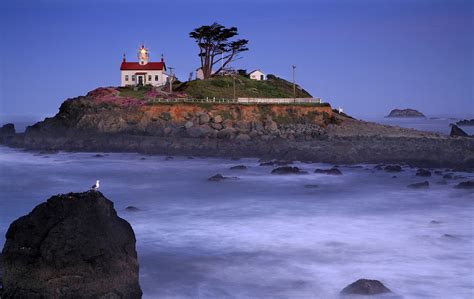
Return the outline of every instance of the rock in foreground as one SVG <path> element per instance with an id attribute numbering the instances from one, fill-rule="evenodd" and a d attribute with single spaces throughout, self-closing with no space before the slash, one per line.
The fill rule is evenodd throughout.
<path id="1" fill-rule="evenodd" d="M 349 285 L 342 290 L 340 294 L 347 295 L 371 295 L 388 293 L 392 293 L 391 290 L 384 286 L 381 282 L 377 280 L 360 279 L 355 282 Z"/>
<path id="2" fill-rule="evenodd" d="M 117 216 L 112 202 L 96 191 L 80 193 L 72 193 L 50 197 L 46 202 L 35 207 L 31 213 L 18 219 L 11 224 L 7 232 L 5 245 L 3 249 L 4 269 L 3 285 L 5 298 L 73 298 L 77 297 L 88 298 L 141 298 L 142 293 L 138 280 L 139 268 L 135 243 L 135 235 L 129 223 Z"/>
<path id="3" fill-rule="evenodd" d="M 287 166 L 283 166 L 273 169 L 271 173 L 274 174 L 284 175 L 287 174 L 307 174 L 307 172 L 305 171 L 303 171 L 297 167 Z"/>
<path id="4" fill-rule="evenodd" d="M 470 180 L 472 181 L 468 181 L 460 182 L 457 186 L 456 184 L 455 188 L 460 189 L 474 189 L 474 180 Z"/>
<path id="5" fill-rule="evenodd" d="M 453 137 L 469 137 L 469 135 L 456 125 L 452 125 L 451 128 L 450 136 Z"/>
<path id="6" fill-rule="evenodd" d="M 412 109 L 393 109 L 389 114 L 387 117 L 424 117 L 426 116 L 422 113 L 416 110 Z"/>

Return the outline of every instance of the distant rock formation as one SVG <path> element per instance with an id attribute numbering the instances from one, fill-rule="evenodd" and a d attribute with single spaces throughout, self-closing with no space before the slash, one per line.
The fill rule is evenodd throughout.
<path id="1" fill-rule="evenodd" d="M 139 268 L 135 243 L 135 235 L 129 223 L 117 216 L 112 202 L 96 191 L 80 193 L 72 193 L 54 196 L 34 208 L 32 212 L 19 218 L 10 225 L 6 235 L 6 240 L 3 250 L 4 271 L 3 282 L 4 292 L 3 298 L 141 298 L 142 293 L 138 280 Z"/>
<path id="2" fill-rule="evenodd" d="M 456 125 L 461 126 L 474 126 L 474 119 L 469 119 L 471 120 L 466 119 L 465 120 L 461 120 L 457 122 L 456 121 Z"/>
<path id="3" fill-rule="evenodd" d="M 450 136 L 453 137 L 469 137 L 469 135 L 456 125 L 451 125 L 451 129 Z"/>
<path id="4" fill-rule="evenodd" d="M 355 282 L 351 284 L 344 288 L 341 292 L 342 295 L 372 295 L 388 293 L 392 293 L 392 291 L 383 285 L 379 280 L 360 279 Z"/>
<path id="5" fill-rule="evenodd" d="M 394 109 L 385 117 L 424 117 L 426 116 L 422 113 L 416 110 L 412 109 Z"/>

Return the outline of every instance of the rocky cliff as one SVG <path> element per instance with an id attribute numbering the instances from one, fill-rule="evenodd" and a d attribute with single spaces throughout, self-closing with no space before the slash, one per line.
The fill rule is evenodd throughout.
<path id="1" fill-rule="evenodd" d="M 50 197 L 46 202 L 35 207 L 31 213 L 18 219 L 11 224 L 6 235 L 6 240 L 3 250 L 4 272 L 3 281 L 4 293 L 2 298 L 141 298 L 141 291 L 138 280 L 138 264 L 134 233 L 128 222 L 118 217 L 113 207 L 113 203 L 96 190 L 83 193 L 72 193 Z"/>
<path id="2" fill-rule="evenodd" d="M 65 134 L 73 132 L 80 133 L 124 133 L 137 135 L 160 136 L 174 136 L 196 138 L 233 138 L 246 140 L 267 135 L 274 136 L 311 138 L 324 132 L 320 129 L 327 126 L 333 119 L 333 112 L 329 104 L 313 105 L 251 105 L 196 103 L 158 103 L 145 99 L 123 97 L 117 89 L 109 88 L 102 88 L 91 92 L 86 96 L 67 100 L 61 105 L 59 113 L 54 118 L 49 118 L 27 129 L 26 136 L 38 133 L 58 133 Z"/>
<path id="3" fill-rule="evenodd" d="M 141 90 L 125 92 L 119 88 L 99 88 L 84 96 L 64 101 L 58 114 L 28 128 L 24 134 L 11 134 L 11 128 L 6 128 L 4 137 L 0 136 L 0 142 L 10 146 L 42 150 L 96 151 L 140 152 L 148 154 L 232 157 L 253 157 L 333 163 L 404 163 L 425 167 L 453 167 L 474 168 L 474 139 L 459 137 L 454 138 L 444 135 L 361 121 L 333 111 L 329 104 L 294 105 L 282 104 L 238 105 L 234 104 L 166 102 L 157 101 L 157 95 L 149 91 L 137 94 Z"/>

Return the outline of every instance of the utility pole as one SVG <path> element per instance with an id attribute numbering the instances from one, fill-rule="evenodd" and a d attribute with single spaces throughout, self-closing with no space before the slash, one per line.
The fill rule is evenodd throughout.
<path id="1" fill-rule="evenodd" d="M 293 81 L 293 92 L 294 102 L 296 102 L 296 89 L 295 76 L 295 72 L 296 66 L 294 65 L 292 65 L 292 69 Z"/>
<path id="2" fill-rule="evenodd" d="M 169 67 L 170 71 L 169 81 L 170 85 L 170 93 L 172 93 L 172 84 L 174 76 L 173 71 L 174 68 L 173 67 Z"/>

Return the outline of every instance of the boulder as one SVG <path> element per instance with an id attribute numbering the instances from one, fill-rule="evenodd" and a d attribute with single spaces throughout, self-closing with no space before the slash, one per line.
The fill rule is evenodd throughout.
<path id="1" fill-rule="evenodd" d="M 417 170 L 416 175 L 416 176 L 429 177 L 431 176 L 431 172 L 425 169 L 420 168 L 420 169 Z"/>
<path id="2" fill-rule="evenodd" d="M 247 134 L 241 134 L 243 133 L 239 134 L 236 138 L 236 140 L 243 141 L 250 141 L 251 139 L 251 137 Z"/>
<path id="3" fill-rule="evenodd" d="M 342 295 L 372 295 L 388 293 L 392 293 L 392 291 L 383 285 L 379 280 L 360 279 L 355 282 L 345 287 L 341 292 Z"/>
<path id="4" fill-rule="evenodd" d="M 427 181 L 423 181 L 425 182 L 415 183 L 411 184 L 407 186 L 408 188 L 417 189 L 424 189 L 429 188 L 429 182 Z"/>
<path id="5" fill-rule="evenodd" d="M 282 167 L 278 167 L 272 170 L 271 174 L 307 174 L 307 172 L 305 171 L 300 170 L 298 167 L 286 166 L 280 166 Z"/>
<path id="6" fill-rule="evenodd" d="M 469 137 L 469 135 L 456 125 L 452 125 L 451 128 L 450 136 L 453 137 Z"/>
<path id="7" fill-rule="evenodd" d="M 230 167 L 230 170 L 246 170 L 247 168 L 247 166 L 243 165 L 238 165 Z"/>
<path id="8" fill-rule="evenodd" d="M 210 120 L 210 118 L 208 114 L 207 113 L 203 113 L 199 115 L 199 124 L 207 124 Z"/>
<path id="9" fill-rule="evenodd" d="M 387 172 L 401 172 L 402 170 L 401 166 L 399 165 L 388 165 L 384 167 L 384 170 Z"/>
<path id="10" fill-rule="evenodd" d="M 187 121 L 185 124 L 185 128 L 188 129 L 194 126 L 194 123 L 191 121 Z"/>
<path id="11" fill-rule="evenodd" d="M 474 189 L 474 180 L 470 180 L 472 181 L 467 181 L 461 182 L 455 186 L 455 188 L 460 189 Z"/>
<path id="12" fill-rule="evenodd" d="M 223 129 L 217 133 L 217 138 L 222 139 L 231 139 L 233 136 L 235 132 L 235 129 L 231 128 L 227 128 Z"/>
<path id="13" fill-rule="evenodd" d="M 457 126 L 474 126 L 474 119 L 466 119 L 458 121 L 456 123 Z"/>
<path id="14" fill-rule="evenodd" d="M 264 125 L 267 130 L 271 131 L 275 131 L 279 128 L 278 127 L 277 123 L 272 120 L 269 119 L 265 121 Z"/>
<path id="15" fill-rule="evenodd" d="M 198 126 L 194 126 L 185 130 L 190 137 L 195 138 L 201 138 L 206 136 L 207 135 L 211 134 L 212 130 L 213 131 L 210 127 L 206 125 L 204 125 L 197 127 Z"/>
<path id="16" fill-rule="evenodd" d="M 5 298 L 74 298 L 79 296 L 83 298 L 141 298 L 142 293 L 138 280 L 139 268 L 135 243 L 135 235 L 129 223 L 117 215 L 112 202 L 96 191 L 80 193 L 71 193 L 54 196 L 34 208 L 28 215 L 20 217 L 11 224 L 6 234 L 6 241 L 3 249 L 4 269 L 3 285 Z"/>
<path id="17" fill-rule="evenodd" d="M 333 168 L 327 169 L 317 169 L 313 172 L 315 173 L 331 175 L 342 175 L 342 173 L 338 168 L 334 167 Z"/>
<path id="18" fill-rule="evenodd" d="M 222 116 L 218 115 L 217 115 L 213 117 L 212 120 L 214 123 L 219 124 L 223 121 L 223 120 Z"/>

